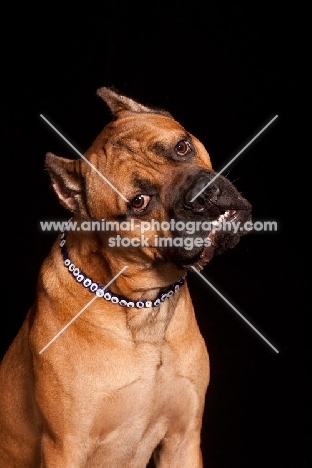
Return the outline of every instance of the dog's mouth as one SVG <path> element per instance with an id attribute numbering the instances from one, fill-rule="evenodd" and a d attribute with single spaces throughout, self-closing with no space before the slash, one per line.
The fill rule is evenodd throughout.
<path id="1" fill-rule="evenodd" d="M 201 270 L 211 261 L 212 257 L 232 248 L 238 243 L 241 236 L 249 232 L 250 225 L 245 224 L 251 220 L 251 205 L 237 190 L 231 182 L 220 174 L 218 175 L 213 171 L 199 170 L 201 171 L 189 174 L 178 183 L 173 193 L 172 210 L 169 214 L 177 220 L 186 221 L 184 232 L 173 232 L 173 236 L 183 236 L 187 247 L 178 249 L 170 252 L 174 262 L 188 269 L 192 267 Z M 196 227 L 195 231 L 188 228 L 188 224 Z M 193 243 L 189 238 L 190 234 L 193 238 Z"/>
<path id="2" fill-rule="evenodd" d="M 200 271 L 204 269 L 204 268 L 211 260 L 214 255 L 215 251 L 217 247 L 217 233 L 215 229 L 212 229 L 206 238 L 206 239 L 210 245 L 203 248 L 199 255 L 194 264 L 190 265 Z M 220 226 L 225 219 L 228 223 L 229 222 L 235 221 L 237 212 L 237 210 L 227 210 L 220 215 L 218 219 L 211 222 L 216 228 Z"/>

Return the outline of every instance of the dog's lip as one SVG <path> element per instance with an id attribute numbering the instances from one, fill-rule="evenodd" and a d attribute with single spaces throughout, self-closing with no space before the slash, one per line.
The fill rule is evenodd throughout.
<path id="1" fill-rule="evenodd" d="M 216 226 L 224 220 L 226 219 L 226 220 L 231 222 L 235 220 L 236 219 L 237 211 L 238 210 L 225 210 L 225 212 L 221 214 L 217 220 L 212 221 L 212 225 L 214 225 Z"/>
<path id="2" fill-rule="evenodd" d="M 216 234 L 214 230 L 213 229 L 205 239 L 209 239 L 210 243 L 210 247 L 204 247 L 199 255 L 199 257 L 197 261 L 191 266 L 193 266 L 199 271 L 203 270 L 204 267 L 209 263 L 212 258 L 214 253 L 215 245 L 214 238 L 215 240 L 215 234 Z"/>
<path id="3" fill-rule="evenodd" d="M 212 229 L 206 238 L 210 241 L 210 247 L 204 247 L 199 255 L 198 259 L 196 261 L 193 265 L 198 271 L 202 271 L 207 264 L 209 263 L 213 256 L 216 245 L 215 239 L 216 235 L 216 230 Z M 237 210 L 227 210 L 221 214 L 217 220 L 212 221 L 212 225 L 218 226 L 223 220 L 232 221 L 236 220 Z"/>

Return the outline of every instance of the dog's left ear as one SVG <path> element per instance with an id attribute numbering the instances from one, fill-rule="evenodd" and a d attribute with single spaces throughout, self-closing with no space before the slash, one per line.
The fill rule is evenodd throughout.
<path id="1" fill-rule="evenodd" d="M 118 114 L 125 111 L 129 112 L 142 113 L 159 113 L 165 115 L 170 115 L 168 112 L 160 110 L 156 110 L 145 106 L 137 102 L 132 99 L 125 96 L 119 94 L 107 87 L 103 87 L 98 89 L 96 94 L 104 100 L 112 112 L 114 116 L 118 116 Z"/>

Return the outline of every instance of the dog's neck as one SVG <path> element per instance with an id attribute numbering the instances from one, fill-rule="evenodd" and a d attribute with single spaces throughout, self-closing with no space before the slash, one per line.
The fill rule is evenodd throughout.
<path id="1" fill-rule="evenodd" d="M 71 255 L 75 250 L 76 243 L 71 243 L 71 254 L 69 254 L 67 243 L 67 233 L 66 231 L 61 234 L 60 244 L 64 265 L 72 276 L 81 286 L 100 297 L 115 304 L 130 308 L 146 308 L 157 307 L 178 292 L 180 288 L 185 282 L 186 272 L 177 280 L 168 284 L 168 280 L 164 279 L 164 268 L 162 264 L 161 280 L 157 281 L 155 287 L 144 288 L 144 283 L 147 279 L 150 286 L 150 277 L 146 278 L 151 271 L 151 268 L 141 267 L 141 275 L 143 269 L 144 281 L 138 281 L 137 277 L 133 286 L 133 277 L 130 270 L 118 280 L 120 271 L 127 269 L 128 265 L 122 265 L 119 259 L 118 266 L 119 270 L 115 275 L 112 266 L 111 258 L 109 263 L 111 274 L 111 278 L 102 278 L 99 274 L 99 270 L 97 267 L 93 277 L 85 273 L 90 269 L 90 258 L 95 249 L 91 247 L 88 257 L 88 260 L 83 268 L 79 265 L 75 264 Z M 122 287 L 122 279 L 128 278 L 127 285 Z M 113 277 L 117 277 L 111 288 L 108 287 Z M 81 248 L 78 256 L 81 260 Z M 109 271 L 106 264 L 104 271 Z M 100 257 L 97 250 L 96 258 Z M 131 296 L 129 298 L 129 284 Z M 138 270 L 136 264 L 136 277 Z M 93 245 L 88 240 L 88 245 Z M 151 274 L 155 275 L 154 269 Z M 170 268 L 171 273 L 173 268 Z"/>

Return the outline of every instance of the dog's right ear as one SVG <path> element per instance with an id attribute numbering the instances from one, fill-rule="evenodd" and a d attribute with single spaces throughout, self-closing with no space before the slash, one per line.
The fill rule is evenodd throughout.
<path id="1" fill-rule="evenodd" d="M 71 160 L 56 156 L 51 153 L 47 153 L 45 162 L 46 168 L 50 176 L 52 182 L 52 186 L 57 195 L 60 202 L 63 206 L 73 212 L 77 212 L 81 204 L 81 192 L 83 183 L 81 173 L 81 160 Z"/>

